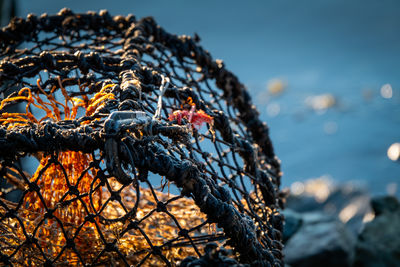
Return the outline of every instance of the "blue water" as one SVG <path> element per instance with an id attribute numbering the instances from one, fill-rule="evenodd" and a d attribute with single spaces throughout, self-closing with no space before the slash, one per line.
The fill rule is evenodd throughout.
<path id="1" fill-rule="evenodd" d="M 364 181 L 374 194 L 386 193 L 387 184 L 397 184 L 400 180 L 400 164 L 390 161 L 385 154 L 391 144 L 400 140 L 400 2 L 385 0 L 378 1 L 366 0 L 344 1 L 311 0 L 306 3 L 299 1 L 201 1 L 104 1 L 79 1 L 75 0 L 63 1 L 37 0 L 33 1 L 20 1 L 20 15 L 24 16 L 31 12 L 38 14 L 45 12 L 54 13 L 66 5 L 78 13 L 93 10 L 108 9 L 112 15 L 133 13 L 139 17 L 152 15 L 167 31 L 178 34 L 189 34 L 198 33 L 202 39 L 201 43 L 213 56 L 224 60 L 228 69 L 232 70 L 249 89 L 261 113 L 261 117 L 269 124 L 276 152 L 282 161 L 283 177 L 283 186 L 288 186 L 294 181 L 327 175 L 338 181 Z M 337 99 L 337 105 L 322 114 L 310 110 L 304 102 L 309 95 L 332 94 Z M 277 77 L 289 85 L 281 96 L 265 97 L 266 82 Z M 393 97 L 385 100 L 380 94 L 380 87 L 389 83 L 393 89 Z M 280 113 L 273 117 L 267 114 L 266 107 L 271 104 L 280 107 Z M 331 125 L 336 130 L 329 133 L 323 130 Z M 366 99 L 363 94 L 371 96 Z"/>

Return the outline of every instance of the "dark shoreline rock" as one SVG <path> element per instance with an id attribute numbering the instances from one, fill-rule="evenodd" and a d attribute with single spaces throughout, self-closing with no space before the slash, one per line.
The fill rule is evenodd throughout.
<path id="1" fill-rule="evenodd" d="M 335 266 L 350 266 L 353 254 L 353 248 L 355 241 L 353 236 L 342 222 L 337 219 L 326 215 L 320 212 L 302 213 L 301 216 L 302 224 L 294 234 L 290 238 L 287 242 L 284 249 L 285 256 L 285 260 L 289 265 L 301 267 L 316 266 L 322 266 L 326 267 Z"/>
<path id="2" fill-rule="evenodd" d="M 358 237 L 355 249 L 355 253 L 354 266 L 372 266 L 376 267 L 381 266 L 400 266 L 400 205 L 398 201 L 395 197 L 388 196 L 386 197 L 380 197 L 372 200 L 372 206 L 376 216 L 374 220 L 366 224 L 363 230 Z"/>
<path id="3" fill-rule="evenodd" d="M 290 194 L 288 198 L 287 197 L 286 208 L 287 208 L 300 213 L 307 212 L 322 212 L 329 216 L 336 217 L 346 224 L 346 225 L 353 234 L 356 237 L 361 230 L 364 218 L 367 214 L 371 214 L 372 210 L 369 204 L 371 197 L 368 191 L 362 186 L 351 183 L 336 185 L 331 180 L 324 178 L 319 178 L 301 183 L 303 188 L 302 192 L 297 194 Z"/>
<path id="4" fill-rule="evenodd" d="M 363 188 L 348 184 L 338 186 L 329 181 L 318 179 L 303 183 L 302 191 L 288 196 L 286 209 L 282 212 L 285 217 L 285 224 L 283 234 L 285 261 L 288 266 L 297 267 L 306 267 L 321 266 L 325 267 L 336 266 L 359 266 L 363 267 L 400 266 L 400 203 L 396 198 L 391 196 L 371 198 L 368 192 Z"/>

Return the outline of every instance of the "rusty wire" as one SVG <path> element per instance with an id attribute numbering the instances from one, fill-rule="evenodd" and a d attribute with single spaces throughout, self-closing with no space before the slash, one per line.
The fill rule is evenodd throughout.
<path id="1" fill-rule="evenodd" d="M 64 8 L 56 15 L 29 16 L 25 19 L 16 18 L 6 27 L 0 30 L 0 89 L 2 94 L 0 124 L 0 160 L 3 183 L 0 198 L 0 262 L 7 265 L 160 265 L 246 264 L 264 266 L 283 266 L 281 238 L 283 218 L 279 211 L 281 205 L 279 160 L 275 156 L 266 124 L 261 121 L 248 93 L 237 77 L 227 70 L 222 61 L 213 59 L 198 43 L 199 37 L 170 35 L 151 18 L 137 19 L 133 16 L 110 16 L 107 12 L 78 14 Z M 195 127 L 194 116 L 199 120 Z"/>

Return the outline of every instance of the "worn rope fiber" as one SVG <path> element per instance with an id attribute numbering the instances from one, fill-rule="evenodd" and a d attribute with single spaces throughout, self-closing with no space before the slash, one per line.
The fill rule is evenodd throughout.
<path id="1" fill-rule="evenodd" d="M 137 20 L 133 15 L 111 17 L 108 12 L 77 14 L 64 8 L 56 15 L 28 15 L 27 19 L 17 18 L 0 30 L 0 88 L 2 96 L 0 124 L 0 151 L 1 175 L 4 179 L 0 196 L 0 260 L 3 264 L 60 265 L 67 264 L 86 265 L 119 264 L 150 265 L 159 264 L 188 266 L 214 264 L 226 265 L 243 264 L 262 266 L 283 266 L 281 238 L 283 218 L 279 212 L 282 202 L 280 190 L 280 166 L 269 138 L 267 125 L 260 120 L 248 92 L 235 75 L 228 71 L 220 60 L 215 60 L 198 44 L 199 38 L 169 34 L 151 18 Z M 28 172 L 26 159 L 33 156 L 40 162 L 39 167 Z M 174 194 L 167 193 L 161 177 L 176 187 Z M 59 247 L 46 249 L 43 242 L 52 242 L 52 235 Z M 201 215 L 195 217 L 183 214 L 185 207 Z M 214 225 L 214 232 L 208 228 Z"/>

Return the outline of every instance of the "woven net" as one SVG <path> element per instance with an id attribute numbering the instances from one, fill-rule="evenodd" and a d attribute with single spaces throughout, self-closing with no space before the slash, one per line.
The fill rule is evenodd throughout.
<path id="1" fill-rule="evenodd" d="M 0 87 L 2 99 L 0 109 L 0 167 L 1 181 L 0 206 L 0 263 L 7 265 L 170 265 L 193 266 L 247 264 L 266 266 L 283 266 L 281 238 L 283 218 L 279 211 L 281 205 L 279 160 L 274 155 L 266 124 L 258 120 L 258 113 L 244 87 L 232 73 L 226 70 L 222 61 L 213 59 L 198 43 L 199 37 L 178 36 L 167 33 L 151 18 L 137 19 L 133 16 L 110 16 L 107 12 L 78 14 L 64 8 L 56 15 L 29 16 L 25 19 L 16 18 L 6 27 L 0 30 Z"/>

